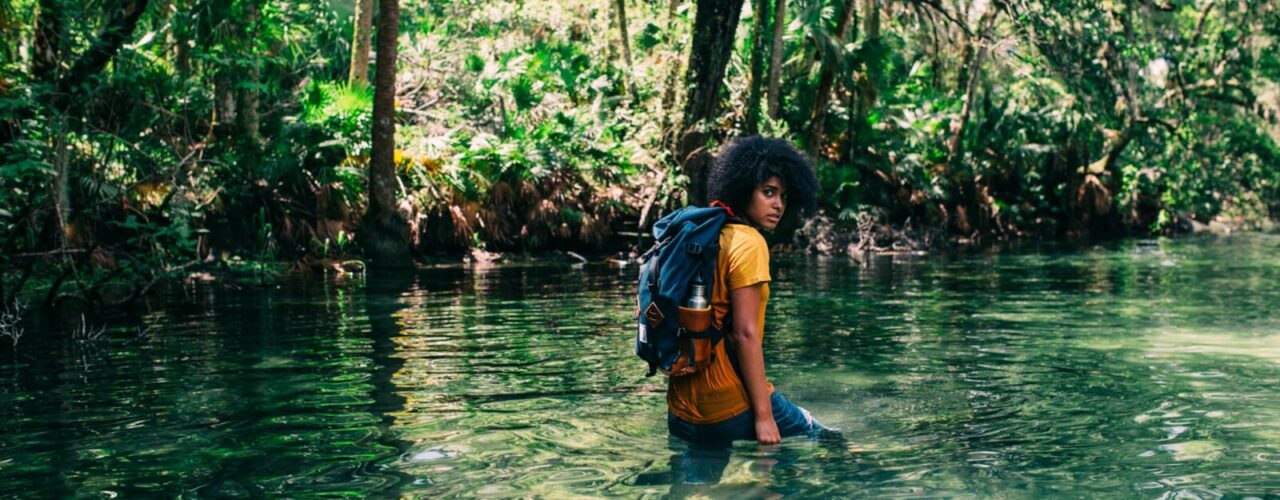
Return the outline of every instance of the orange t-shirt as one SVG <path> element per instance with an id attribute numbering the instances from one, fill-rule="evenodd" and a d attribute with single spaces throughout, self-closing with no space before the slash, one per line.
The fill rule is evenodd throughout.
<path id="1" fill-rule="evenodd" d="M 721 341 L 715 348 L 714 360 L 704 369 L 687 376 L 669 378 L 667 400 L 670 411 L 682 420 L 697 424 L 707 424 L 723 421 L 750 409 L 747 390 L 738 377 L 726 352 L 726 341 Z M 769 295 L 769 254 L 767 245 L 761 234 L 751 226 L 740 224 L 725 224 L 719 236 L 720 249 L 718 253 L 710 303 L 713 310 L 713 326 L 720 329 L 729 310 L 729 291 L 740 288 L 763 283 L 758 322 L 759 330 L 763 336 L 766 306 Z"/>

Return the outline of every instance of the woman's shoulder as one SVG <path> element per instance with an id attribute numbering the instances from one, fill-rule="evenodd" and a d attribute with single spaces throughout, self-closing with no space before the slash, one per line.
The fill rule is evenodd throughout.
<path id="1" fill-rule="evenodd" d="M 720 235 L 720 240 L 723 251 L 737 252 L 748 251 L 763 251 L 767 253 L 767 244 L 762 234 L 755 228 L 746 224 L 726 224 L 723 228 Z"/>

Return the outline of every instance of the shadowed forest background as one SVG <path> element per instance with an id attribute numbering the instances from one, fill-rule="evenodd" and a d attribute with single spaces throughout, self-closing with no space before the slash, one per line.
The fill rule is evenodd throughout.
<path id="1" fill-rule="evenodd" d="M 263 273 L 263 262 L 295 262 L 317 269 L 354 267 L 353 260 L 392 267 L 429 257 L 552 250 L 625 253 L 661 214 L 689 202 L 702 203 L 709 155 L 733 137 L 756 133 L 787 138 L 812 155 L 821 185 L 819 217 L 791 223 L 773 239 L 800 250 L 835 254 L 1029 238 L 1076 239 L 1183 232 L 1212 226 L 1265 230 L 1280 212 L 1280 7 L 1272 0 L 987 0 L 518 1 L 6 0 L 0 3 L 0 300 L 39 289 L 40 298 L 108 305 L 133 301 L 160 279 L 214 266 Z"/>

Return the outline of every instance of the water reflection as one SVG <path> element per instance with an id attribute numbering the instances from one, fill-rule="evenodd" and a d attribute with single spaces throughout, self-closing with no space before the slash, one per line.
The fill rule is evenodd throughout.
<path id="1" fill-rule="evenodd" d="M 411 299 L 406 324 L 413 325 L 398 341 L 406 365 L 396 377 L 410 404 L 397 418 L 397 430 L 414 442 L 409 459 L 393 465 L 418 478 L 448 478 L 432 484 L 432 494 L 501 495 L 524 491 L 561 495 L 611 484 L 627 473 L 627 462 L 601 461 L 601 454 L 631 455 L 636 446 L 654 448 L 657 443 L 646 443 L 657 423 L 657 407 L 632 397 L 639 394 L 650 402 L 659 401 L 659 389 L 653 385 L 635 387 L 634 372 L 622 371 L 616 347 L 619 311 L 615 307 L 624 294 L 619 275 L 601 275 L 573 269 L 516 267 L 441 273 L 432 286 Z M 645 409 L 638 417 L 616 418 L 619 410 L 627 406 Z"/>
<path id="2" fill-rule="evenodd" d="M 947 257 L 878 257 L 859 267 L 842 259 L 778 258 L 765 340 L 772 380 L 826 424 L 841 428 L 848 441 L 790 439 L 773 449 L 742 442 L 726 452 L 689 449 L 666 435 L 663 379 L 643 377 L 644 366 L 630 353 L 633 269 L 542 265 L 427 269 L 397 276 L 298 281 L 281 288 L 233 289 L 212 285 L 180 287 L 149 301 L 150 313 L 90 320 L 108 328 L 99 342 L 72 337 L 78 318 L 34 313 L 17 353 L 0 343 L 0 495 L 49 497 L 194 494 L 204 496 L 692 496 L 728 497 L 972 496 L 1258 496 L 1280 492 L 1280 320 L 1273 311 L 1280 302 L 1280 238 L 1263 236 L 1229 241 L 1161 240 L 1086 248 L 963 254 Z"/>
<path id="3" fill-rule="evenodd" d="M 409 325 L 404 324 L 408 302 L 402 297 L 415 295 L 415 274 L 402 272 L 371 272 L 364 287 L 371 344 L 370 369 L 373 401 L 370 410 L 373 416 L 380 424 L 376 442 L 387 448 L 382 454 L 388 453 L 405 454 L 410 447 L 409 443 L 399 438 L 398 434 L 390 431 L 395 425 L 396 415 L 406 407 L 407 399 L 400 393 L 394 377 L 404 366 L 403 358 L 396 355 L 399 347 L 397 340 Z M 414 479 L 396 469 L 384 465 L 375 460 L 369 460 L 362 472 L 374 476 L 383 476 L 387 481 L 378 489 L 380 494 L 394 494 Z"/>

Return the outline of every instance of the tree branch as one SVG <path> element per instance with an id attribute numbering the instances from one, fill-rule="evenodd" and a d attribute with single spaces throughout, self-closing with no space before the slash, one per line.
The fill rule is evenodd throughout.
<path id="1" fill-rule="evenodd" d="M 1203 9 L 1198 17 L 1195 30 L 1189 48 L 1193 48 L 1197 46 L 1201 37 L 1206 20 L 1209 13 L 1216 4 L 1216 0 L 1210 0 Z"/>
<path id="2" fill-rule="evenodd" d="M 130 38 L 142 14 L 146 9 L 149 0 L 127 0 L 113 12 L 101 34 L 85 53 L 72 65 L 66 76 L 58 82 L 55 101 L 60 109 L 66 105 L 70 92 L 103 69 L 111 60 L 126 40 Z"/>
<path id="3" fill-rule="evenodd" d="M 1151 124 L 1158 125 L 1164 128 L 1172 135 L 1177 136 L 1177 126 L 1161 119 L 1146 117 L 1138 119 L 1137 123 L 1145 125 L 1149 125 Z"/>
<path id="4" fill-rule="evenodd" d="M 965 22 L 957 18 L 942 5 L 939 0 L 912 0 L 912 3 L 926 6 L 942 15 L 945 19 L 958 28 L 968 37 L 974 36 Z"/>

